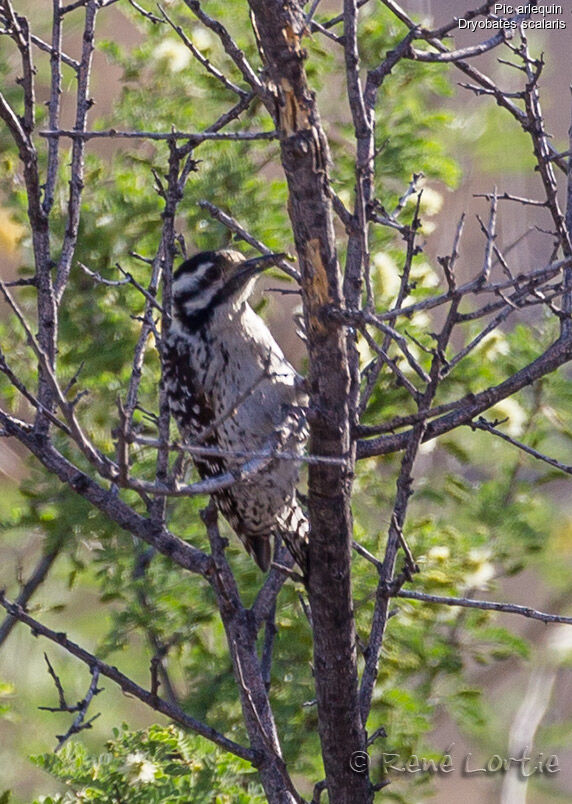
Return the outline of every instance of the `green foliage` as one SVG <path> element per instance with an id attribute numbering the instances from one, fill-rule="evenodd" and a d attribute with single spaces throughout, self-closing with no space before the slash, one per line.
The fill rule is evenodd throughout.
<path id="1" fill-rule="evenodd" d="M 265 800 L 260 786 L 252 778 L 253 771 L 248 764 L 223 752 L 214 751 L 211 744 L 196 737 L 190 737 L 173 727 L 152 726 L 148 729 L 134 732 L 124 726 L 120 729 L 114 729 L 114 738 L 107 743 L 106 751 L 98 756 L 90 755 L 81 743 L 68 743 L 59 754 L 46 754 L 32 759 L 56 779 L 65 782 L 73 789 L 64 795 L 41 799 L 42 803 L 65 804 L 82 801 L 98 802 L 127 801 L 134 804 L 187 804 L 191 801 L 197 804 L 261 804 Z"/>

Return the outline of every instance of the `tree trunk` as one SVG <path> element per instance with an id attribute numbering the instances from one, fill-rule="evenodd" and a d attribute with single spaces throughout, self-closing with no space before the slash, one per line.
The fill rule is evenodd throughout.
<path id="1" fill-rule="evenodd" d="M 310 535 L 308 589 L 314 629 L 314 664 L 320 735 L 330 804 L 368 802 L 372 800 L 368 773 L 358 774 L 352 770 L 351 754 L 366 751 L 366 736 L 359 712 L 356 644 L 350 574 L 352 531 L 350 500 L 353 465 L 348 398 L 350 382 L 345 332 L 323 314 L 327 306 L 343 307 L 342 279 L 336 251 L 328 172 L 330 155 L 315 99 L 307 83 L 301 39 L 305 32 L 305 18 L 298 3 L 250 0 L 264 59 L 276 93 L 276 120 L 280 135 L 282 163 L 289 187 L 289 211 L 302 273 L 302 287 L 309 352 L 310 426 L 310 454 L 343 458 L 345 464 L 311 464 L 309 471 L 309 503 Z"/>

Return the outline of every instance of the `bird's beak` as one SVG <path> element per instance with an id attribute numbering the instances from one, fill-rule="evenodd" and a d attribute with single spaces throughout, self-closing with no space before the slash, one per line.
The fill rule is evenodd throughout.
<path id="1" fill-rule="evenodd" d="M 241 289 L 254 277 L 287 256 L 285 253 L 271 253 L 246 260 L 240 265 L 228 283 L 225 289 L 226 293 L 235 293 Z"/>
<path id="2" fill-rule="evenodd" d="M 249 276 L 252 276 L 265 270 L 272 265 L 276 264 L 279 260 L 284 259 L 287 255 L 284 253 L 270 253 L 272 254 L 263 255 L 246 260 L 241 266 L 238 272 L 240 275 L 245 274 Z"/>

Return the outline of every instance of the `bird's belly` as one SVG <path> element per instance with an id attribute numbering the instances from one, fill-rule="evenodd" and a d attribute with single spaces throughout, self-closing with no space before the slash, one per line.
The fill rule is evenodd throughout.
<path id="1" fill-rule="evenodd" d="M 299 462 L 294 458 L 303 451 L 307 435 L 304 412 L 305 396 L 299 389 L 296 373 L 279 352 L 271 353 L 242 348 L 214 350 L 203 347 L 188 348 L 186 343 L 178 341 L 168 361 L 167 376 L 171 408 L 182 435 L 187 442 L 211 446 L 217 450 L 217 457 L 194 458 L 202 477 L 240 470 L 247 476 L 213 495 L 221 511 L 238 535 L 270 534 L 292 508 L 299 471 Z M 285 452 L 289 458 L 280 459 L 272 456 Z"/>

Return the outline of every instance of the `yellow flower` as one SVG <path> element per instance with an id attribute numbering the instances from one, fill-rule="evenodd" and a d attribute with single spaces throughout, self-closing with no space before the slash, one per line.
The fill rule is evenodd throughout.
<path id="1" fill-rule="evenodd" d="M 9 254 L 16 252 L 21 238 L 24 232 L 24 228 L 13 219 L 9 211 L 0 206 L 0 248 Z"/>

